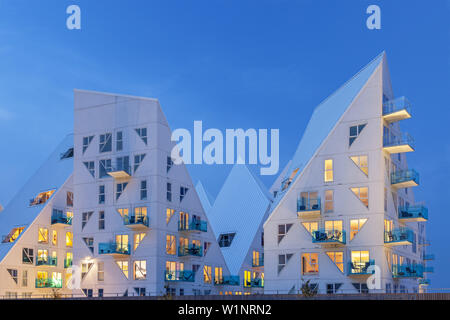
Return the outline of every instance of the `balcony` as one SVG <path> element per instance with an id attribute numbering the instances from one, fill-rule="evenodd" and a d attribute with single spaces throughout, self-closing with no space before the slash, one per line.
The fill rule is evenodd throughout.
<path id="1" fill-rule="evenodd" d="M 62 288 L 62 280 L 44 279 L 36 279 L 35 282 L 35 288 Z"/>
<path id="2" fill-rule="evenodd" d="M 375 260 L 370 260 L 367 262 L 349 262 L 348 275 L 349 276 L 366 276 L 370 275 L 374 273 L 374 270 L 370 271 L 371 272 L 368 271 L 369 267 L 375 265 Z"/>
<path id="3" fill-rule="evenodd" d="M 341 246 L 346 244 L 346 232 L 343 230 L 334 230 L 320 229 L 316 231 L 313 231 L 312 242 L 315 243 L 319 243 L 323 245 L 336 245 Z"/>
<path id="4" fill-rule="evenodd" d="M 231 275 L 227 276 L 223 276 L 222 278 L 216 279 L 214 281 L 214 285 L 225 285 L 234 286 L 238 286 L 240 285 L 239 276 L 234 276 Z"/>
<path id="5" fill-rule="evenodd" d="M 414 140 L 408 133 L 404 133 L 395 136 L 393 135 L 388 136 L 384 136 L 383 141 L 383 149 L 387 152 L 391 154 L 399 153 L 410 152 L 414 151 Z"/>
<path id="6" fill-rule="evenodd" d="M 264 288 L 264 280 L 260 278 L 254 278 L 253 280 L 252 278 L 250 285 L 251 287 L 260 288 Z"/>
<path id="7" fill-rule="evenodd" d="M 64 259 L 64 268 L 71 268 L 73 264 L 73 259 L 66 259 L 68 258 Z"/>
<path id="8" fill-rule="evenodd" d="M 435 259 L 435 255 L 433 254 L 424 254 L 423 256 L 423 260 L 428 261 L 434 260 Z"/>
<path id="9" fill-rule="evenodd" d="M 115 179 L 117 180 L 121 179 L 122 180 L 131 178 L 132 168 L 129 164 L 124 164 L 118 163 L 116 166 L 111 168 L 111 171 L 108 171 L 107 174 L 111 176 Z"/>
<path id="10" fill-rule="evenodd" d="M 400 220 L 407 222 L 423 222 L 428 220 L 428 210 L 425 206 L 421 205 L 414 205 L 416 206 L 403 207 L 399 207 L 398 211 L 399 219 Z"/>
<path id="11" fill-rule="evenodd" d="M 182 231 L 187 232 L 191 231 L 194 232 L 207 232 L 207 222 L 197 218 L 198 219 L 190 219 L 189 223 L 188 221 L 179 220 L 178 225 L 178 231 Z"/>
<path id="12" fill-rule="evenodd" d="M 147 215 L 135 215 L 127 216 L 129 215 L 124 215 L 123 219 L 124 221 L 124 225 L 134 230 L 138 230 L 147 229 L 149 226 L 149 219 Z"/>
<path id="13" fill-rule="evenodd" d="M 422 278 L 423 276 L 423 266 L 419 264 L 410 264 L 412 265 L 404 264 L 395 264 L 392 266 L 392 270 L 393 278 Z"/>
<path id="14" fill-rule="evenodd" d="M 394 100 L 388 101 L 383 104 L 383 118 L 385 121 L 390 123 L 411 118 L 411 104 L 405 97 L 401 97 Z"/>
<path id="15" fill-rule="evenodd" d="M 405 188 L 414 187 L 419 185 L 419 175 L 415 170 L 411 169 L 407 170 L 402 170 L 396 171 L 391 173 L 391 186 L 395 188 Z"/>
<path id="16" fill-rule="evenodd" d="M 391 231 L 385 231 L 384 236 L 384 241 L 385 245 L 389 246 L 410 245 L 413 243 L 414 235 L 413 231 L 407 228 L 398 228 L 400 229 L 395 229 Z"/>
<path id="17" fill-rule="evenodd" d="M 423 286 L 427 286 L 430 285 L 431 282 L 430 279 L 425 279 L 421 278 L 423 279 L 419 279 L 419 285 Z"/>
<path id="18" fill-rule="evenodd" d="M 130 244 L 124 244 L 112 242 L 108 242 L 110 243 L 99 243 L 98 252 L 99 254 L 106 255 L 110 255 L 116 257 L 120 257 L 129 256 L 131 251 L 131 247 Z"/>
<path id="19" fill-rule="evenodd" d="M 185 271 L 165 271 L 165 281 L 170 281 L 170 282 L 174 281 L 187 282 L 194 282 L 195 280 L 195 272 L 191 271 L 183 270 Z"/>
<path id="20" fill-rule="evenodd" d="M 252 259 L 252 267 L 263 267 L 264 265 L 264 256 L 261 256 L 257 259 Z"/>
<path id="21" fill-rule="evenodd" d="M 60 226 L 71 226 L 72 224 L 72 217 L 68 216 L 61 211 L 57 210 L 55 210 L 52 212 L 51 221 L 51 225 Z"/>
<path id="22" fill-rule="evenodd" d="M 55 257 L 45 257 L 39 258 L 39 256 L 36 260 L 36 266 L 51 266 L 56 267 L 57 265 L 57 258 Z"/>
<path id="23" fill-rule="evenodd" d="M 201 257 L 202 255 L 202 251 L 203 251 L 201 246 L 194 245 L 190 244 L 192 245 L 184 246 L 179 246 L 178 251 L 178 255 L 179 257 L 196 256 Z"/>
<path id="24" fill-rule="evenodd" d="M 297 201 L 297 213 L 299 218 L 315 218 L 320 217 L 321 211 L 321 199 L 319 198 L 314 199 L 304 198 L 299 198 Z"/>

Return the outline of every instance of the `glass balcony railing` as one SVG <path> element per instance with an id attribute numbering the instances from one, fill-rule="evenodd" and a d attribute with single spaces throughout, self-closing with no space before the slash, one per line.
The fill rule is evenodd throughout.
<path id="1" fill-rule="evenodd" d="M 419 285 L 427 286 L 430 285 L 431 282 L 430 279 L 425 279 L 421 278 L 423 279 L 419 279 Z"/>
<path id="2" fill-rule="evenodd" d="M 131 248 L 130 244 L 126 244 L 111 242 L 107 243 L 99 243 L 98 252 L 99 254 L 112 255 L 130 255 L 131 249 Z"/>
<path id="3" fill-rule="evenodd" d="M 147 215 L 135 215 L 127 216 L 129 215 L 124 215 L 123 219 L 124 223 L 124 225 L 132 228 L 137 227 L 149 227 L 149 219 Z"/>
<path id="4" fill-rule="evenodd" d="M 73 260 L 71 259 L 66 259 L 68 258 L 64 259 L 64 268 L 71 268 L 73 264 Z"/>
<path id="5" fill-rule="evenodd" d="M 320 229 L 316 231 L 313 231 L 312 236 L 312 243 L 332 244 L 336 244 L 345 245 L 346 243 L 346 233 L 344 230 L 332 229 Z"/>
<path id="6" fill-rule="evenodd" d="M 304 216 L 318 214 L 320 215 L 321 209 L 321 201 L 320 197 L 318 198 L 313 199 L 307 198 L 299 198 L 297 201 L 297 210 L 298 216 Z"/>
<path id="7" fill-rule="evenodd" d="M 425 206 L 421 205 L 416 205 L 412 206 L 405 207 L 399 207 L 398 210 L 399 219 L 403 220 L 412 221 L 427 221 L 428 219 L 428 210 Z"/>
<path id="8" fill-rule="evenodd" d="M 50 257 L 40 258 L 39 256 L 36 260 L 36 266 L 57 266 L 57 258 L 55 257 Z"/>
<path id="9" fill-rule="evenodd" d="M 190 282 L 194 282 L 195 280 L 195 272 L 186 270 L 182 271 L 165 271 L 165 281 L 173 281 Z"/>
<path id="10" fill-rule="evenodd" d="M 406 119 L 411 118 L 411 105 L 409 101 L 404 97 L 399 97 L 399 98 L 385 102 L 383 105 L 383 118 L 389 122 L 392 122 Z"/>
<path id="11" fill-rule="evenodd" d="M 406 188 L 415 186 L 419 185 L 419 173 L 412 169 L 407 169 L 409 170 L 402 170 L 396 171 L 391 173 L 391 185 L 400 188 Z"/>
<path id="12" fill-rule="evenodd" d="M 35 288 L 62 288 L 62 280 L 44 279 L 36 279 L 35 282 Z"/>
<path id="13" fill-rule="evenodd" d="M 264 256 L 260 256 L 260 257 L 256 259 L 252 259 L 252 267 L 260 267 L 264 266 Z"/>
<path id="14" fill-rule="evenodd" d="M 178 255 L 179 257 L 188 256 L 196 256 L 201 257 L 202 255 L 203 248 L 200 246 L 195 245 L 191 244 L 192 245 L 184 246 L 179 246 L 178 251 Z"/>
<path id="15" fill-rule="evenodd" d="M 419 264 L 394 264 L 392 267 L 392 273 L 394 278 L 422 278 L 424 270 L 423 271 L 423 266 Z"/>
<path id="16" fill-rule="evenodd" d="M 424 254 L 423 256 L 423 260 L 429 260 L 427 261 L 433 260 L 435 259 L 435 255 L 433 254 Z"/>
<path id="17" fill-rule="evenodd" d="M 414 139 L 407 133 L 401 133 L 403 134 L 392 135 L 394 134 L 386 135 L 383 138 L 383 146 L 385 150 L 391 153 L 396 153 L 409 152 L 414 151 L 415 147 L 414 146 Z"/>
<path id="18" fill-rule="evenodd" d="M 349 276 L 354 275 L 369 275 L 374 273 L 374 270 L 370 271 L 368 270 L 370 266 L 375 265 L 375 260 L 370 260 L 366 262 L 349 262 L 348 274 Z"/>
<path id="19" fill-rule="evenodd" d="M 250 286 L 252 287 L 259 288 L 263 288 L 264 286 L 264 280 L 260 278 L 255 278 L 251 280 Z"/>
<path id="20" fill-rule="evenodd" d="M 229 276 L 224 276 L 221 278 L 214 279 L 214 285 L 223 285 L 238 286 L 240 285 L 239 276 L 227 275 Z"/>
<path id="21" fill-rule="evenodd" d="M 400 229 L 395 229 L 391 231 L 385 231 L 384 236 L 384 243 L 388 245 L 409 245 L 413 243 L 414 239 L 414 232 L 411 230 L 407 228 L 398 228 Z"/>
<path id="22" fill-rule="evenodd" d="M 68 225 L 72 225 L 72 217 L 70 217 L 63 213 L 59 211 L 53 211 L 51 218 L 51 223 L 52 225 L 59 224 Z"/>
<path id="23" fill-rule="evenodd" d="M 187 221 L 179 220 L 178 226 L 178 230 L 181 231 L 194 231 L 207 232 L 207 222 L 200 219 L 190 219 L 190 221 Z"/>

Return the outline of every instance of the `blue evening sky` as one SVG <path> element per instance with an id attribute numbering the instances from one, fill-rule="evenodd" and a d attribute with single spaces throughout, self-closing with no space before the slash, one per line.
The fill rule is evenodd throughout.
<path id="1" fill-rule="evenodd" d="M 436 253 L 435 272 L 431 277 L 433 288 L 450 288 L 450 258 L 448 240 L 450 221 L 446 199 L 450 199 L 450 144 L 447 124 L 450 116 L 448 97 L 450 82 L 450 0 L 416 1 L 345 0 L 340 1 L 300 0 L 128 0 L 40 0 L 0 0 L 0 203 L 5 205 L 40 165 L 63 137 L 73 130 L 73 89 L 78 88 L 159 98 L 171 128 L 192 128 L 194 120 L 202 120 L 205 128 L 280 128 L 280 160 L 283 167 L 293 154 L 314 107 L 382 51 L 386 50 L 395 93 L 406 96 L 413 102 L 413 119 L 406 121 L 402 126 L 415 137 L 417 152 L 408 155 L 409 166 L 420 172 L 421 186 L 415 189 L 417 199 L 426 201 L 430 211 L 429 236 L 432 242 L 429 253 Z M 230 170 L 230 166 L 189 166 L 194 182 L 199 178 L 214 197 Z M 80 5 L 82 12 L 82 31 L 69 31 L 66 27 L 66 7 L 72 4 Z M 371 31 L 366 28 L 366 8 L 371 4 L 380 5 L 382 12 L 382 29 Z M 268 187 L 275 177 L 261 177 Z"/>

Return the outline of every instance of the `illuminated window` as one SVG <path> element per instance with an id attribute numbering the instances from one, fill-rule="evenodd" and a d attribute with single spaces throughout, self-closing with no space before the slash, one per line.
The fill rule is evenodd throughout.
<path id="1" fill-rule="evenodd" d="M 137 220 L 144 219 L 142 218 L 147 217 L 147 207 L 135 207 L 134 210 L 134 215 L 136 219 Z"/>
<path id="2" fill-rule="evenodd" d="M 355 188 L 351 188 L 351 190 L 366 207 L 368 208 L 369 204 L 368 193 L 368 187 L 359 187 Z"/>
<path id="3" fill-rule="evenodd" d="M 176 253 L 176 236 L 172 235 L 166 235 L 166 253 L 171 255 L 175 255 Z"/>
<path id="4" fill-rule="evenodd" d="M 23 231 L 24 229 L 24 227 L 21 227 L 17 228 L 13 228 L 7 236 L 3 239 L 2 243 L 11 243 L 15 241 Z"/>
<path id="5" fill-rule="evenodd" d="M 134 171 L 135 173 L 143 161 L 145 157 L 145 154 L 141 154 L 139 155 L 135 155 L 134 158 Z"/>
<path id="6" fill-rule="evenodd" d="M 368 176 L 368 157 L 365 155 L 361 156 L 354 156 L 350 157 L 351 159 L 366 176 Z"/>
<path id="7" fill-rule="evenodd" d="M 129 275 L 128 262 L 129 261 L 117 261 L 117 264 L 125 276 L 127 279 Z"/>
<path id="8" fill-rule="evenodd" d="M 253 258 L 252 262 L 253 266 L 260 266 L 260 252 L 256 251 L 253 251 Z"/>
<path id="9" fill-rule="evenodd" d="M 391 232 L 393 229 L 393 222 L 394 221 L 390 220 L 385 219 L 384 222 L 385 231 L 387 232 Z"/>
<path id="10" fill-rule="evenodd" d="M 101 204 L 105 204 L 106 195 L 105 190 L 105 185 L 99 185 L 99 186 L 98 203 Z"/>
<path id="11" fill-rule="evenodd" d="M 180 210 L 179 217 L 179 230 L 188 230 L 189 228 L 189 214 L 185 212 L 181 212 Z"/>
<path id="12" fill-rule="evenodd" d="M 326 159 L 324 165 L 324 181 L 327 182 L 332 182 L 333 180 L 333 160 L 331 159 Z"/>
<path id="13" fill-rule="evenodd" d="M 325 222 L 325 230 L 328 231 L 341 231 L 342 233 L 343 225 L 343 221 L 341 220 L 328 220 L 326 221 Z"/>
<path id="14" fill-rule="evenodd" d="M 244 287 L 250 287 L 251 285 L 251 272 L 249 271 L 244 271 Z"/>
<path id="15" fill-rule="evenodd" d="M 352 268 L 358 270 L 364 270 L 367 266 L 368 265 L 370 260 L 369 251 L 351 251 L 351 258 Z"/>
<path id="16" fill-rule="evenodd" d="M 46 263 L 48 260 L 48 250 L 44 249 L 39 249 L 37 253 L 37 259 L 38 263 L 40 262 L 42 264 Z"/>
<path id="17" fill-rule="evenodd" d="M 305 229 L 312 235 L 313 235 L 313 232 L 318 230 L 318 222 L 303 222 L 302 224 Z"/>
<path id="18" fill-rule="evenodd" d="M 166 211 L 166 223 L 168 224 L 170 221 L 175 212 L 175 210 L 173 209 L 167 208 Z"/>
<path id="19" fill-rule="evenodd" d="M 215 273 L 214 282 L 215 284 L 219 284 L 223 283 L 223 268 L 221 267 L 215 267 Z"/>
<path id="20" fill-rule="evenodd" d="M 38 242 L 41 243 L 48 243 L 48 229 L 46 228 L 39 228 L 38 235 Z"/>
<path id="21" fill-rule="evenodd" d="M 351 126 L 349 129 L 349 145 L 350 147 L 360 134 L 366 125 L 367 124 L 359 124 L 361 125 Z"/>
<path id="22" fill-rule="evenodd" d="M 339 251 L 340 252 L 326 252 L 326 253 L 328 256 L 335 264 L 341 272 L 344 272 L 343 252 Z"/>
<path id="23" fill-rule="evenodd" d="M 82 263 L 81 266 L 81 274 L 83 280 L 91 269 L 94 264 L 90 262 L 88 263 Z"/>
<path id="24" fill-rule="evenodd" d="M 139 233 L 134 235 L 134 250 L 136 250 L 142 241 L 146 234 L 144 233 Z"/>
<path id="25" fill-rule="evenodd" d="M 211 245 L 211 242 L 209 242 L 205 241 L 204 244 L 204 254 L 205 256 L 208 251 Z"/>
<path id="26" fill-rule="evenodd" d="M 302 274 L 316 274 L 319 272 L 318 257 L 318 253 L 303 253 L 302 256 Z"/>
<path id="27" fill-rule="evenodd" d="M 57 245 L 57 232 L 56 230 L 52 230 L 52 245 Z"/>
<path id="28" fill-rule="evenodd" d="M 45 203 L 51 197 L 55 191 L 55 189 L 54 189 L 52 190 L 51 190 L 39 193 L 35 198 L 30 200 L 30 206 L 40 205 Z"/>
<path id="29" fill-rule="evenodd" d="M 97 280 L 100 281 L 104 281 L 104 262 L 98 262 L 97 267 Z"/>
<path id="30" fill-rule="evenodd" d="M 99 151 L 100 153 L 113 151 L 112 150 L 112 134 L 110 133 L 100 134 L 99 145 Z"/>
<path id="31" fill-rule="evenodd" d="M 334 191 L 332 190 L 325 190 L 325 212 L 328 213 L 333 212 L 334 208 Z"/>
<path id="32" fill-rule="evenodd" d="M 134 280 L 142 280 L 146 279 L 146 261 L 144 260 L 137 260 L 139 261 L 134 261 Z"/>
<path id="33" fill-rule="evenodd" d="M 366 223 L 367 219 L 354 219 L 350 220 L 350 240 L 352 240 L 361 229 L 365 223 Z"/>
<path id="34" fill-rule="evenodd" d="M 73 207 L 73 192 L 67 191 L 66 196 L 66 205 L 69 207 Z"/>
<path id="35" fill-rule="evenodd" d="M 82 241 L 84 241 L 86 245 L 93 254 L 94 252 L 94 238 L 90 237 L 86 237 L 82 239 L 84 240 Z"/>
<path id="36" fill-rule="evenodd" d="M 212 271 L 211 266 L 207 266 L 205 265 L 203 269 L 204 281 L 204 283 L 211 284 L 212 282 Z"/>
<path id="37" fill-rule="evenodd" d="M 120 252 L 129 252 L 128 246 L 129 244 L 128 235 L 126 234 L 120 234 L 115 236 L 116 246 L 117 251 Z"/>
<path id="38" fill-rule="evenodd" d="M 68 247 L 72 247 L 73 245 L 73 233 L 71 232 L 66 232 L 65 243 L 66 241 L 66 246 Z"/>

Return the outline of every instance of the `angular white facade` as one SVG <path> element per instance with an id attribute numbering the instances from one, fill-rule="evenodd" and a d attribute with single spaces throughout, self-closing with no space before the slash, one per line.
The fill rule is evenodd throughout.
<path id="1" fill-rule="evenodd" d="M 88 296 L 135 295 L 155 295 L 174 294 L 178 295 L 217 294 L 228 289 L 223 280 L 229 272 L 185 165 L 173 165 L 170 156 L 174 144 L 171 140 L 171 132 L 158 101 L 151 99 L 75 90 L 75 132 L 74 185 L 75 200 L 74 207 L 74 264 L 82 270 L 82 278 L 79 292 Z"/>
<path id="2" fill-rule="evenodd" d="M 73 196 L 72 189 L 73 149 L 73 135 L 68 135 L 44 163 L 19 191 L 0 214 L 0 233 L 2 237 L 0 245 L 0 296 L 13 298 L 46 297 L 54 297 L 72 293 L 66 283 L 71 274 L 73 234 L 71 229 Z"/>
<path id="3" fill-rule="evenodd" d="M 213 230 L 217 238 L 229 270 L 239 282 L 244 294 L 262 293 L 264 286 L 264 257 L 263 224 L 268 215 L 271 196 L 259 179 L 253 175 L 245 165 L 234 165 L 211 208 L 207 214 Z"/>
<path id="4" fill-rule="evenodd" d="M 413 140 L 400 131 L 400 120 L 409 118 L 411 113 L 406 99 L 395 99 L 391 85 L 385 54 L 383 53 L 374 60 L 315 109 L 272 206 L 270 216 L 264 226 L 265 242 L 265 293 L 288 293 L 299 292 L 304 284 L 309 284 L 321 293 L 392 292 L 418 292 L 419 283 L 425 283 L 426 272 L 431 270 L 425 266 L 425 222 L 428 216 L 426 208 L 414 199 L 413 187 L 419 184 L 418 173 L 408 168 L 405 152 L 414 151 Z M 367 281 L 374 267 L 379 281 L 375 290 L 368 290 Z"/>

